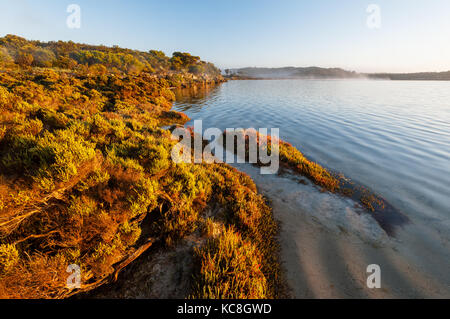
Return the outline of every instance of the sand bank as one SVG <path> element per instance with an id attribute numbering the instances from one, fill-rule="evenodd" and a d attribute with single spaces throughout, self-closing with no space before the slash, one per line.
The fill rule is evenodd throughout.
<path id="1" fill-rule="evenodd" d="M 274 215 L 281 225 L 280 238 L 282 261 L 291 294 L 293 298 L 450 298 L 449 268 L 450 264 L 449 251 L 438 238 L 431 239 L 413 223 L 397 230 L 395 238 L 388 236 L 372 217 L 357 203 L 350 199 L 322 191 L 308 181 L 290 174 L 278 175 L 260 175 L 259 169 L 248 164 L 234 164 L 234 166 L 250 175 L 257 185 L 260 192 L 270 200 Z M 368 289 L 366 282 L 369 275 L 366 271 L 369 264 L 378 264 L 381 269 L 381 288 Z"/>

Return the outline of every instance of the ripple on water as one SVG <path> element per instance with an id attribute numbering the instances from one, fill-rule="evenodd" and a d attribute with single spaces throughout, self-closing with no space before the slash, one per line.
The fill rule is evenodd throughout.
<path id="1" fill-rule="evenodd" d="M 447 82 L 391 81 L 379 81 L 275 80 L 265 81 L 231 81 L 193 101 L 189 97 L 178 99 L 174 107 L 185 112 L 193 119 L 203 119 L 203 127 L 233 128 L 242 127 L 280 127 L 280 137 L 300 149 L 306 156 L 335 171 L 341 172 L 355 181 L 367 186 L 409 216 L 415 223 L 420 224 L 431 232 L 450 234 L 450 199 L 450 108 L 448 104 L 450 93 Z M 429 225 L 430 217 L 434 222 Z"/>

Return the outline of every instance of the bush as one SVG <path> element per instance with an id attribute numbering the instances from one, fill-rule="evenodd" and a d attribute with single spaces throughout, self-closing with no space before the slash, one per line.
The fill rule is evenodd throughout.
<path id="1" fill-rule="evenodd" d="M 8 63 L 13 62 L 13 58 L 9 55 L 8 50 L 5 48 L 0 46 L 0 63 Z"/>
<path id="2" fill-rule="evenodd" d="M 56 61 L 56 59 L 55 54 L 51 51 L 47 49 L 39 48 L 36 49 L 36 50 L 32 52 L 33 62 L 34 65 L 40 67 L 52 67 L 54 62 Z"/>
<path id="3" fill-rule="evenodd" d="M 0 247 L 0 278 L 2 274 L 7 272 L 17 265 L 19 261 L 19 254 L 15 246 L 14 245 L 6 244 L 1 244 Z"/>
<path id="4" fill-rule="evenodd" d="M 198 267 L 195 279 L 196 285 L 192 296 L 193 298 L 214 299 L 260 299 L 267 298 L 267 281 L 261 269 L 262 258 L 256 247 L 250 242 L 242 239 L 242 237 L 231 228 L 226 230 L 217 238 L 209 240 L 207 244 L 200 249 L 196 249 L 195 255 L 197 260 Z"/>
<path id="5" fill-rule="evenodd" d="M 29 53 L 23 52 L 19 52 L 15 60 L 15 62 L 21 66 L 25 67 L 27 66 L 31 66 L 34 60 L 33 56 Z"/>

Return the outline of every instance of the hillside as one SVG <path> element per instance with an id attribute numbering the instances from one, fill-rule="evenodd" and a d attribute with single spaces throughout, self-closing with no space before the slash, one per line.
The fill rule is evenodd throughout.
<path id="1" fill-rule="evenodd" d="M 282 68 L 245 68 L 228 70 L 229 74 L 241 77 L 261 79 L 265 78 L 278 79 L 307 78 L 357 78 L 363 76 L 354 72 L 348 71 L 338 68 L 303 67 L 284 67 Z"/>
<path id="2" fill-rule="evenodd" d="M 26 39 L 13 35 L 8 35 L 0 39 L 0 62 L 14 62 L 22 67 L 38 67 L 77 70 L 89 73 L 89 68 L 97 66 L 101 69 L 105 68 L 109 72 L 117 74 L 136 74 L 142 72 L 153 74 L 158 74 L 180 72 L 188 72 L 192 74 L 203 75 L 214 77 L 220 76 L 220 70 L 210 63 L 203 61 L 197 56 L 193 56 L 189 53 L 175 52 L 169 59 L 163 51 L 153 50 L 146 52 L 120 48 L 116 46 L 112 47 L 88 45 L 62 41 L 52 42 L 27 41 Z"/>
<path id="3" fill-rule="evenodd" d="M 188 119 L 186 115 L 170 110 L 174 97 L 171 87 L 188 87 L 223 82 L 217 68 L 187 53 L 176 53 L 169 59 L 161 51 L 140 52 L 126 49 L 61 42 L 41 43 L 9 35 L 0 40 L 0 298 L 66 298 L 78 293 L 89 291 L 117 279 L 121 270 L 134 262 L 145 252 L 150 257 L 183 247 L 192 260 L 185 282 L 186 290 L 170 297 L 217 298 L 272 298 L 280 295 L 280 272 L 276 239 L 277 228 L 270 209 L 250 178 L 225 164 L 175 164 L 170 156 L 175 140 L 164 126 L 177 123 L 184 124 Z M 78 265 L 80 272 L 81 288 L 67 287 L 68 265 Z M 156 276 L 148 279 L 163 288 L 176 285 Z M 196 243 L 195 247 L 185 246 L 188 237 Z"/>

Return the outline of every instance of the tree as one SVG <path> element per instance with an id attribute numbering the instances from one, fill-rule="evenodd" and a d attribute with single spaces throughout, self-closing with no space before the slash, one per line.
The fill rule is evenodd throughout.
<path id="1" fill-rule="evenodd" d="M 56 59 L 55 55 L 52 51 L 45 49 L 41 48 L 37 48 L 32 54 L 33 58 L 33 64 L 40 67 L 52 67 L 54 62 L 56 61 Z"/>
<path id="2" fill-rule="evenodd" d="M 167 59 L 167 57 L 163 51 L 154 50 L 150 50 L 149 52 L 151 56 L 152 56 L 158 59 L 163 60 L 163 59 Z"/>
<path id="3" fill-rule="evenodd" d="M 2 45 L 9 48 L 16 48 L 14 49 L 20 48 L 28 44 L 28 41 L 25 39 L 21 37 L 14 35 L 9 34 L 2 38 L 0 40 L 0 45 Z"/>
<path id="4" fill-rule="evenodd" d="M 33 57 L 30 53 L 23 52 L 19 52 L 16 58 L 15 62 L 20 65 L 23 66 L 31 66 L 33 62 L 34 58 Z"/>
<path id="5" fill-rule="evenodd" d="M 203 65 L 199 64 L 197 65 L 193 65 L 189 67 L 189 72 L 195 74 L 201 74 L 205 72 L 205 69 Z"/>
<path id="6" fill-rule="evenodd" d="M 3 47 L 0 47 L 0 62 L 12 62 L 13 60 L 9 54 L 7 49 Z"/>
<path id="7" fill-rule="evenodd" d="M 187 53 L 178 52 L 174 52 L 172 57 L 170 60 L 173 69 L 178 70 L 190 67 L 191 66 L 198 64 L 200 61 L 200 57 L 196 56 L 192 56 L 191 54 Z"/>
<path id="8" fill-rule="evenodd" d="M 55 66 L 60 67 L 58 68 L 73 69 L 77 66 L 77 62 L 74 60 L 68 57 L 64 56 L 59 56 L 56 62 L 55 61 Z"/>

